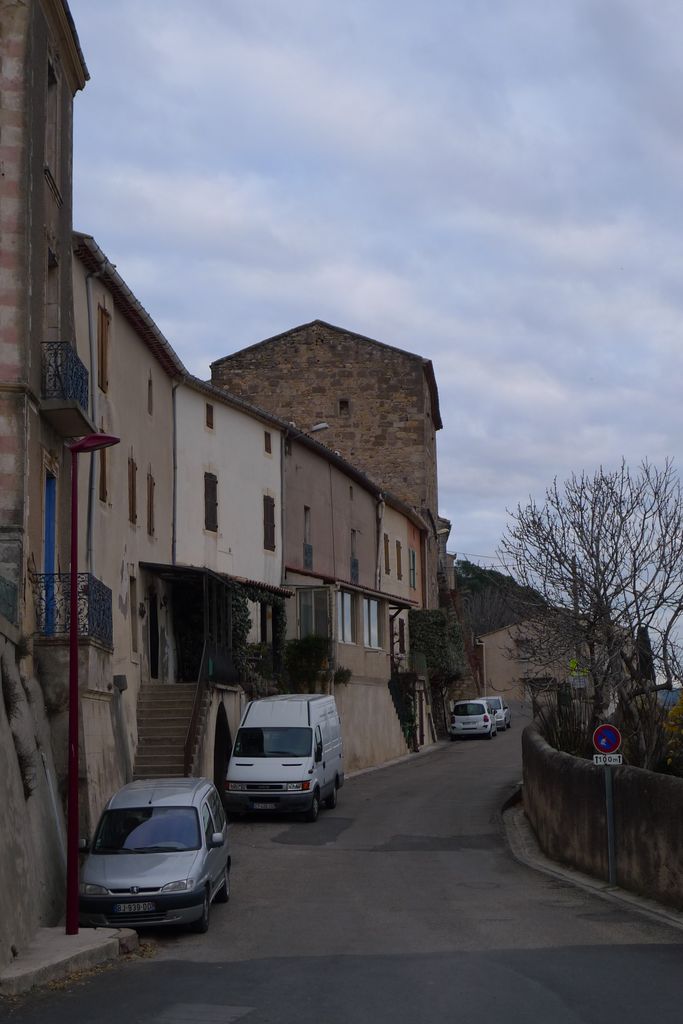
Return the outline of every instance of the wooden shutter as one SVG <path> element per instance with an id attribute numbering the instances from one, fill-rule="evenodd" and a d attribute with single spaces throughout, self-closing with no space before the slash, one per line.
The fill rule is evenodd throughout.
<path id="1" fill-rule="evenodd" d="M 218 516 L 217 475 L 210 473 L 204 473 L 204 493 L 205 515 L 205 529 L 213 532 L 217 532 L 218 522 Z"/>
<path id="2" fill-rule="evenodd" d="M 128 460 L 128 485 L 129 507 L 129 521 L 134 524 L 137 522 L 137 495 L 136 491 L 137 483 L 137 465 L 132 455 Z"/>
<path id="3" fill-rule="evenodd" d="M 273 498 L 266 495 L 263 499 L 264 544 L 264 549 L 274 551 L 275 549 L 275 502 Z"/>
<path id="4" fill-rule="evenodd" d="M 401 542 L 397 540 L 396 543 L 396 567 L 397 579 L 402 579 L 402 551 Z"/>
<path id="5" fill-rule="evenodd" d="M 390 575 L 390 550 L 389 535 L 386 533 L 384 533 L 384 553 L 385 573 Z"/>

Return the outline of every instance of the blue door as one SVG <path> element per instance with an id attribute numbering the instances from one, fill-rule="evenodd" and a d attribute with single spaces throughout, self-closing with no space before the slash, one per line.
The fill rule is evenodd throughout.
<path id="1" fill-rule="evenodd" d="M 45 481 L 44 510 L 44 563 L 45 583 L 45 612 L 44 629 L 45 635 L 50 636 L 54 634 L 56 613 L 55 602 L 55 579 L 54 575 L 55 557 L 56 515 L 56 479 L 51 473 L 46 473 Z"/>

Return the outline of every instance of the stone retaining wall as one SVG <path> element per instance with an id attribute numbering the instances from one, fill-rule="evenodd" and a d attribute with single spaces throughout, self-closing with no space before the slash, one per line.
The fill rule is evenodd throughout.
<path id="1" fill-rule="evenodd" d="M 523 732 L 524 809 L 542 848 L 548 856 L 594 876 L 608 879 L 604 781 L 604 770 L 585 760 L 550 748 L 533 723 Z M 617 885 L 683 910 L 683 780 L 628 766 L 613 769 L 617 860 Z"/>

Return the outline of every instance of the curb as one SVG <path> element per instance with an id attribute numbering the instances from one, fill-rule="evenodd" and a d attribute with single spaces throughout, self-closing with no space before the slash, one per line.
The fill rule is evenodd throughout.
<path id="1" fill-rule="evenodd" d="M 565 866 L 547 857 L 542 851 L 523 810 L 521 784 L 501 809 L 501 818 L 504 834 L 513 857 L 525 866 L 588 892 L 612 904 L 641 914 L 657 922 L 683 931 L 683 913 L 618 887 L 611 887 L 606 882 Z"/>
<path id="2" fill-rule="evenodd" d="M 0 971 L 0 996 L 18 996 L 26 993 L 35 987 L 66 978 L 70 974 L 91 968 L 116 958 L 120 955 L 134 951 L 138 945 L 138 934 L 131 929 L 100 928 L 96 929 L 82 929 L 76 936 L 66 936 L 63 927 L 51 928 L 40 928 L 20 956 Z"/>

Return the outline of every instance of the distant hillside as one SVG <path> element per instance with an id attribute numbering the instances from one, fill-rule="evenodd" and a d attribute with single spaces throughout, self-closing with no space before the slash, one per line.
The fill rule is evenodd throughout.
<path id="1" fill-rule="evenodd" d="M 475 637 L 504 627 L 518 621 L 524 617 L 524 606 L 538 596 L 520 586 L 512 577 L 497 570 L 477 565 L 467 560 L 457 560 L 455 564 L 456 584 L 466 622 Z"/>

